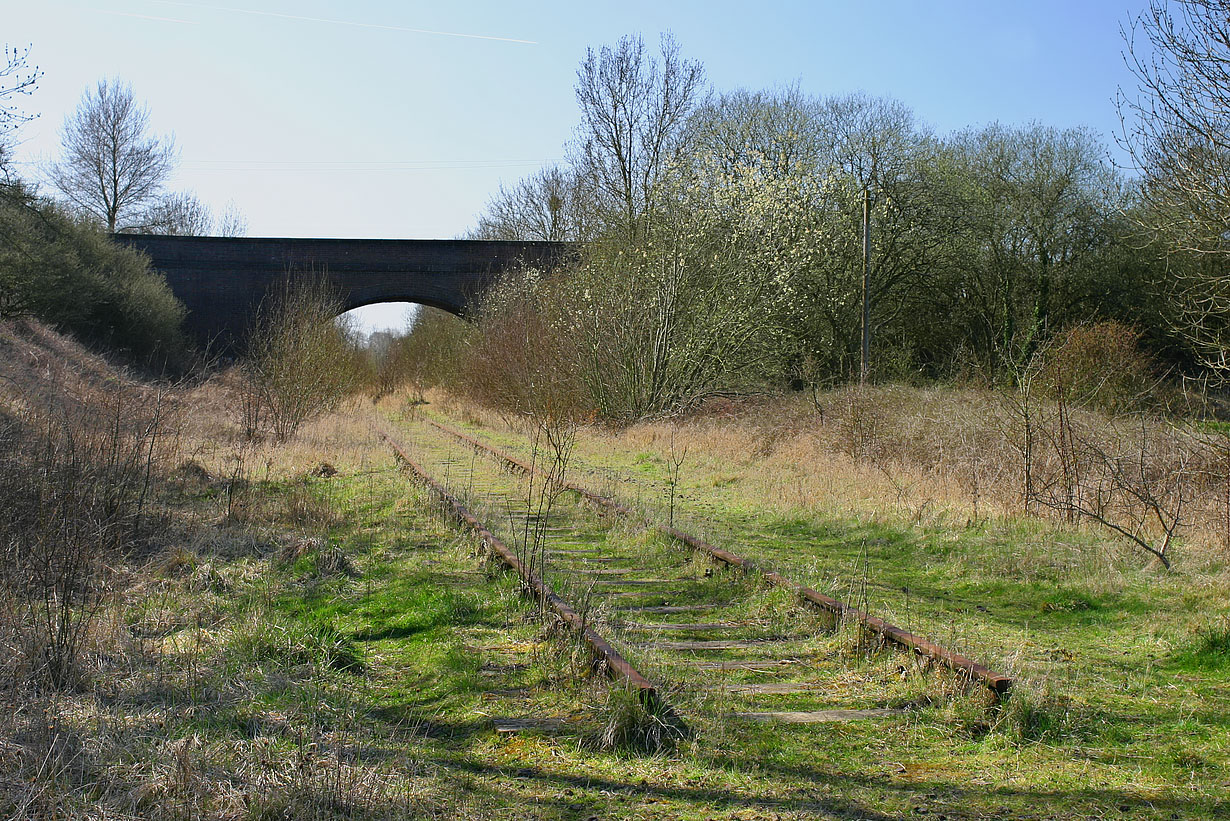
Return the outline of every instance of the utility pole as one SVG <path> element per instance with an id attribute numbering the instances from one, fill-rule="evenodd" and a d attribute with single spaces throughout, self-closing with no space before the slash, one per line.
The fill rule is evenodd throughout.
<path id="1" fill-rule="evenodd" d="M 862 283 L 861 353 L 860 384 L 864 384 L 869 374 L 870 362 L 871 328 L 870 323 L 870 279 L 871 257 L 870 218 L 870 196 L 869 189 L 865 187 L 863 202 L 863 260 Z"/>

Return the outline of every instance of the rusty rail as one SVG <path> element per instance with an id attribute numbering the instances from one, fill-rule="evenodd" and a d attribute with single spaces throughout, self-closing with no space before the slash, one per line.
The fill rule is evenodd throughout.
<path id="1" fill-rule="evenodd" d="M 457 519 L 474 531 L 488 548 L 492 550 L 507 567 L 516 573 L 537 599 L 548 604 L 560 619 L 580 635 L 611 677 L 623 680 L 635 688 L 642 702 L 647 708 L 660 710 L 673 715 L 670 707 L 661 699 L 657 687 L 631 665 L 579 614 L 538 575 L 532 572 L 510 548 L 475 517 L 463 504 L 410 457 L 383 425 L 377 424 L 378 432 L 392 448 L 399 461 L 451 508 Z"/>
<path id="2" fill-rule="evenodd" d="M 714 545 L 676 528 L 650 522 L 662 532 L 678 541 L 709 554 L 712 558 L 749 573 L 757 573 L 770 584 L 792 590 L 804 602 L 832 613 L 840 618 L 852 620 L 890 642 L 941 664 L 984 685 L 999 696 L 1011 690 L 1013 680 L 1009 677 L 873 615 L 797 583 L 773 571 L 761 569 L 751 560 Z M 441 431 L 492 455 L 524 473 L 536 473 L 535 467 L 474 437 L 423 416 L 426 422 Z M 612 498 L 597 493 L 571 482 L 564 482 L 567 489 L 595 503 L 624 515 L 640 516 L 636 511 Z"/>

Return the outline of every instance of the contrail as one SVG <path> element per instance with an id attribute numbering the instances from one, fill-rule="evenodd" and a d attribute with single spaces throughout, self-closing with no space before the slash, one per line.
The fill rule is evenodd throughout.
<path id="1" fill-rule="evenodd" d="M 422 29 L 392 25 L 303 16 L 239 8 L 216 6 L 179 0 L 153 0 L 153 2 L 184 7 L 189 7 L 300 21 L 335 24 L 355 27 L 462 38 L 525 44 L 537 44 L 537 41 L 494 36 Z"/>

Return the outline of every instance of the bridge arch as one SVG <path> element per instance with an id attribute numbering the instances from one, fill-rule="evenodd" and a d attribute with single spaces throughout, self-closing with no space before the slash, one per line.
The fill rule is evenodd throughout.
<path id="1" fill-rule="evenodd" d="M 569 257 L 573 247 L 567 243 L 442 240 L 235 238 L 118 234 L 113 239 L 146 254 L 187 309 L 185 329 L 199 343 L 217 351 L 232 352 L 246 332 L 267 295 L 290 279 L 315 273 L 323 274 L 338 290 L 346 310 L 382 302 L 414 302 L 465 316 L 476 304 L 481 295 L 505 273 L 522 267 L 553 268 Z"/>
<path id="2" fill-rule="evenodd" d="M 406 303 L 440 309 L 460 317 L 467 317 L 470 305 L 460 308 L 452 304 L 436 303 L 427 300 L 413 291 L 407 290 L 403 292 L 393 292 L 375 297 L 366 296 L 357 298 L 353 293 L 346 295 L 350 297 L 343 300 L 341 313 L 345 313 L 368 306 L 389 303 Z"/>

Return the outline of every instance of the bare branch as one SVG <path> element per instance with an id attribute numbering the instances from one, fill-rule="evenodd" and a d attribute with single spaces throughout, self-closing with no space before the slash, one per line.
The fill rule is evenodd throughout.
<path id="1" fill-rule="evenodd" d="M 30 47 L 23 49 L 13 47 L 5 47 L 0 65 L 0 136 L 21 124 L 38 116 L 27 114 L 12 102 L 12 98 L 19 96 L 29 96 L 37 87 L 37 82 L 43 73 L 37 66 L 29 67 L 28 62 Z"/>

